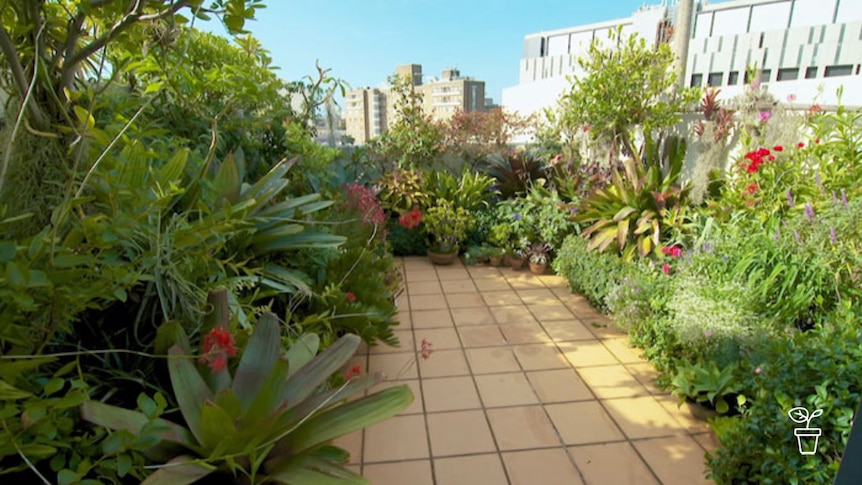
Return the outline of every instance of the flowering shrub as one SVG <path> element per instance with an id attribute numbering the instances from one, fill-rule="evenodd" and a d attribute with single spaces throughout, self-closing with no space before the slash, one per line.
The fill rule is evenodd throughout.
<path id="1" fill-rule="evenodd" d="M 421 212 L 417 206 L 414 206 L 410 211 L 400 216 L 398 220 L 399 224 L 406 229 L 412 229 L 418 227 L 421 222 L 422 217 Z"/>
<path id="2" fill-rule="evenodd" d="M 361 215 L 363 222 L 379 226 L 382 226 L 386 220 L 386 216 L 374 191 L 357 183 L 353 183 L 346 186 L 347 197 L 346 206 L 349 209 L 358 210 Z"/>

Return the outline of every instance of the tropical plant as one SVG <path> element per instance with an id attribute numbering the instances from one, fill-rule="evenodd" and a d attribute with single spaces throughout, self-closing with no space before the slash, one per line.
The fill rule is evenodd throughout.
<path id="1" fill-rule="evenodd" d="M 436 199 L 444 199 L 452 201 L 456 208 L 463 208 L 472 212 L 480 209 L 489 207 L 489 199 L 498 194 L 492 188 L 494 181 L 493 177 L 477 172 L 471 172 L 468 167 L 464 165 L 460 177 L 456 177 L 444 171 L 430 171 L 427 175 L 430 196 Z"/>
<path id="2" fill-rule="evenodd" d="M 677 373 L 671 382 L 672 393 L 679 398 L 679 406 L 687 401 L 694 402 L 713 409 L 720 415 L 728 414 L 736 407 L 744 406 L 747 401 L 745 395 L 740 394 L 741 388 L 739 381 L 733 376 L 737 369 L 735 364 L 726 365 L 720 368 L 714 363 L 710 363 L 704 366 L 690 363 L 677 365 Z"/>
<path id="3" fill-rule="evenodd" d="M 426 186 L 425 178 L 420 170 L 400 169 L 386 173 L 379 182 L 380 188 L 378 195 L 380 199 L 382 207 L 391 214 L 405 214 L 415 207 L 419 209 L 425 208 L 429 202 L 429 196 Z"/>
<path id="4" fill-rule="evenodd" d="M 427 231 L 431 238 L 431 248 L 440 253 L 449 253 L 458 250 L 459 243 L 463 241 L 473 223 L 470 213 L 464 208 L 456 208 L 452 202 L 447 200 L 439 200 L 436 205 L 428 209 L 425 221 Z"/>
<path id="5" fill-rule="evenodd" d="M 676 185 L 684 162 L 685 154 L 685 145 L 683 141 L 673 137 L 655 144 L 648 136 L 644 145 L 644 163 L 630 158 L 623 163 L 624 171 L 613 169 L 612 182 L 608 187 L 594 190 L 592 194 L 583 200 L 581 209 L 575 219 L 579 222 L 591 225 L 582 232 L 583 237 L 590 239 L 588 248 L 603 251 L 609 247 L 615 247 L 627 261 L 635 255 L 645 256 L 660 248 L 663 235 L 669 231 L 669 227 L 682 224 L 685 210 L 681 205 L 687 191 Z"/>
<path id="6" fill-rule="evenodd" d="M 512 151 L 493 154 L 486 158 L 485 170 L 496 179 L 495 187 L 503 199 L 508 199 L 526 194 L 532 184 L 545 179 L 546 175 L 546 169 L 545 162 L 535 154 L 528 150 Z"/>
<path id="7" fill-rule="evenodd" d="M 180 331 L 168 354 L 168 365 L 172 385 L 186 428 L 159 416 L 166 408 L 164 398 L 139 397 L 140 411 L 132 411 L 96 401 L 87 401 L 81 405 L 82 419 L 117 432 L 119 443 L 147 433 L 155 437 L 144 453 L 168 460 L 145 480 L 143 484 L 189 484 L 219 471 L 243 476 L 246 483 L 318 484 L 323 481 L 360 484 L 368 481 L 340 466 L 347 461 L 347 453 L 327 445 L 332 439 L 383 420 L 405 409 L 414 399 L 408 386 L 398 386 L 347 403 L 347 397 L 364 391 L 382 380 L 382 374 L 353 379 L 335 389 L 318 391 L 332 374 L 340 369 L 356 351 L 360 341 L 357 336 L 347 335 L 321 353 L 317 354 L 319 339 L 316 334 L 303 334 L 283 355 L 278 319 L 267 312 L 257 322 L 233 375 L 229 371 L 224 360 L 231 355 L 232 339 L 222 320 L 205 338 L 202 360 L 209 359 L 211 371 L 201 372 L 194 363 L 186 336 Z"/>
<path id="8" fill-rule="evenodd" d="M 533 243 L 527 252 L 527 254 L 530 263 L 539 264 L 543 265 L 547 264 L 549 259 L 550 247 L 545 243 Z"/>

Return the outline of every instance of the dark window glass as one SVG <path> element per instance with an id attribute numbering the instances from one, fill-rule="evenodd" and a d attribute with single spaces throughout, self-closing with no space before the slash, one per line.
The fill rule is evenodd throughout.
<path id="1" fill-rule="evenodd" d="M 728 81 L 728 85 L 734 85 L 738 84 L 739 80 L 739 72 L 737 71 L 733 71 L 729 73 Z"/>
<path id="2" fill-rule="evenodd" d="M 723 73 L 720 72 L 716 73 L 711 73 L 709 74 L 707 82 L 709 86 L 721 86 L 723 83 Z"/>
<path id="3" fill-rule="evenodd" d="M 853 70 L 854 66 L 850 65 L 840 65 L 836 66 L 827 66 L 825 70 L 825 77 L 829 77 L 846 76 L 851 75 Z"/>
<path id="4" fill-rule="evenodd" d="M 777 81 L 787 81 L 794 80 L 798 79 L 799 75 L 799 68 L 787 68 L 785 69 L 779 69 L 777 77 Z"/>
<path id="5" fill-rule="evenodd" d="M 805 78 L 808 79 L 812 79 L 817 77 L 817 74 L 818 68 L 813 66 L 807 68 L 805 74 Z"/>
<path id="6" fill-rule="evenodd" d="M 703 75 L 701 74 L 693 74 L 691 78 L 691 87 L 694 87 L 701 86 L 703 82 Z"/>

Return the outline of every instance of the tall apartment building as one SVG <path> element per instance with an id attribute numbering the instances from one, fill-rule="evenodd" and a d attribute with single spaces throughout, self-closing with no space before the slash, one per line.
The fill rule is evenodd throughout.
<path id="1" fill-rule="evenodd" d="M 458 110 L 473 111 L 481 111 L 485 109 L 485 83 L 469 77 L 463 77 L 457 69 L 444 69 L 439 78 L 431 77 L 425 82 L 420 64 L 408 64 L 396 67 L 396 75 L 411 78 L 414 89 L 422 95 L 424 112 L 439 121 L 449 120 Z M 381 134 L 395 119 L 396 99 L 388 88 L 364 88 L 347 92 L 345 100 L 345 117 L 348 135 L 361 144 Z"/>
<path id="2" fill-rule="evenodd" d="M 862 0 L 735 0 L 712 4 L 700 2 L 694 7 L 685 76 L 687 84 L 721 87 L 723 99 L 743 92 L 746 68 L 756 64 L 761 71 L 761 80 L 778 99 L 795 99 L 797 103 L 837 104 L 836 90 L 844 86 L 841 102 L 846 106 L 862 106 Z M 566 77 L 582 75 L 577 59 L 585 55 L 592 39 L 606 39 L 608 29 L 621 27 L 624 35 L 636 33 L 651 42 L 666 41 L 667 28 L 676 22 L 676 0 L 665 0 L 662 5 L 642 7 L 627 18 L 526 35 L 518 85 L 503 90 L 503 105 L 508 109 L 527 114 L 555 105 L 559 95 L 570 85 Z"/>

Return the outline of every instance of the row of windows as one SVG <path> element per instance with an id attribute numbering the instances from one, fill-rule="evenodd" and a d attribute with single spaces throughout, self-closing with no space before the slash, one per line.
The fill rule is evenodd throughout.
<path id="1" fill-rule="evenodd" d="M 773 80 L 772 69 L 764 69 L 760 71 L 760 79 L 762 83 L 767 83 L 771 81 L 790 81 L 799 79 L 801 74 L 804 75 L 804 79 L 813 79 L 818 77 L 819 72 L 819 68 L 815 66 L 804 68 L 804 71 L 799 68 L 783 68 L 777 70 L 777 74 Z M 727 76 L 727 82 L 725 85 L 725 73 L 721 72 L 717 72 L 709 73 L 706 77 L 706 84 L 709 86 L 731 86 L 739 84 L 740 71 L 730 71 Z M 827 66 L 823 72 L 823 77 L 834 77 L 854 75 L 860 75 L 861 65 L 841 65 Z M 704 74 L 692 74 L 690 84 L 693 87 L 702 85 L 704 81 Z M 747 72 L 744 72 L 744 84 L 749 83 L 749 77 Z"/>

